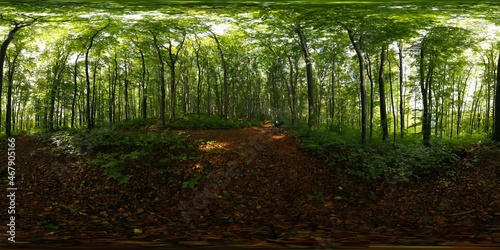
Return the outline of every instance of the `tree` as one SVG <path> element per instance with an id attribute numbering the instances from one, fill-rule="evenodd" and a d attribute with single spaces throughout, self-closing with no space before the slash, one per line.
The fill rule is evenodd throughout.
<path id="1" fill-rule="evenodd" d="M 85 51 L 85 69 L 86 91 L 86 112 L 87 124 L 87 128 L 90 129 L 94 127 L 94 122 L 91 115 L 92 114 L 91 109 L 91 101 L 90 97 L 91 93 L 90 81 L 89 66 L 89 55 L 94 43 L 97 36 L 110 25 L 111 21 L 109 20 L 108 19 L 108 23 L 104 26 L 98 29 L 90 36 L 89 43 Z"/>
<path id="2" fill-rule="evenodd" d="M 228 67 L 226 61 L 226 57 L 223 50 L 220 42 L 216 34 L 212 31 L 210 31 L 214 40 L 216 43 L 220 58 L 222 66 L 223 74 L 223 109 L 222 115 L 224 119 L 228 119 L 229 113 L 229 93 L 228 72 Z"/>
<path id="3" fill-rule="evenodd" d="M 380 107 L 381 125 L 383 132 L 382 140 L 385 141 L 388 137 L 388 121 L 387 117 L 386 104 L 384 76 L 385 63 L 386 59 L 387 49 L 387 45 L 382 45 L 381 53 L 380 58 L 380 66 L 378 79 L 379 89 L 380 103 Z"/>
<path id="4" fill-rule="evenodd" d="M 315 97 L 315 88 L 313 78 L 313 68 L 307 41 L 303 31 L 303 26 L 299 23 L 295 23 L 295 30 L 298 34 L 301 48 L 303 53 L 306 66 L 307 91 L 308 103 L 308 127 L 311 128 L 316 124 Z"/>
<path id="5" fill-rule="evenodd" d="M 359 68 L 359 81 L 360 81 L 359 85 L 361 104 L 361 141 L 363 144 L 366 143 L 367 137 L 367 111 L 366 90 L 365 77 L 364 73 L 365 69 L 365 63 L 363 47 L 364 33 L 362 31 L 358 34 L 356 39 L 356 34 L 351 28 L 344 24 L 342 24 L 347 31 L 348 35 L 355 50 L 356 54 L 358 58 Z"/>
<path id="6" fill-rule="evenodd" d="M 497 63 L 496 88 L 494 101 L 495 103 L 494 121 L 493 132 L 493 140 L 500 142 L 500 54 L 499 54 Z"/>
<path id="7" fill-rule="evenodd" d="M 423 112 L 422 117 L 422 123 L 423 145 L 427 146 L 431 146 L 432 112 L 431 113 L 433 97 L 433 83 L 435 71 L 438 66 L 444 63 L 444 59 L 460 52 L 466 47 L 470 46 L 472 44 L 469 40 L 469 31 L 461 28 L 442 26 L 436 26 L 431 28 L 425 36 L 421 39 L 419 51 L 419 83 L 422 99 Z"/>
<path id="8" fill-rule="evenodd" d="M 16 20 L 10 20 L 9 22 L 14 26 L 9 32 L 6 38 L 0 47 L 0 105 L 1 103 L 1 92 L 3 88 L 4 68 L 5 59 L 8 46 L 14 39 L 17 32 L 23 28 L 30 26 L 38 20 L 38 18 L 26 16 L 22 21 Z M 6 132 L 7 136 L 11 136 L 11 126 L 10 122 L 11 120 L 10 102 L 12 100 L 8 100 L 6 127 Z M 4 16 L 0 16 L 0 20 L 4 20 Z M 10 94 L 9 93 L 7 99 L 11 99 Z M 0 118 L 1 116 L 1 108 L 0 110 Z"/>
<path id="9" fill-rule="evenodd" d="M 183 30 L 182 33 L 182 38 L 177 43 L 177 49 L 174 53 L 173 48 L 174 47 L 173 42 L 174 42 L 172 38 L 168 38 L 167 42 L 168 42 L 167 50 L 168 52 L 168 59 L 166 62 L 170 69 L 171 82 L 170 87 L 170 96 L 171 100 L 170 111 L 170 121 L 172 122 L 175 117 L 176 103 L 176 97 L 177 93 L 176 88 L 176 84 L 175 65 L 178 59 L 179 53 L 181 51 L 186 38 L 186 34 Z"/>

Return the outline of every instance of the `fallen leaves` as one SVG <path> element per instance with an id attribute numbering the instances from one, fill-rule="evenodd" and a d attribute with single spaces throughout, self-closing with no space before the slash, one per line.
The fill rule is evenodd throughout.
<path id="1" fill-rule="evenodd" d="M 452 242 L 468 241 L 484 244 L 500 244 L 500 228 L 493 223 L 499 221 L 498 186 L 493 186 L 491 178 L 498 169 L 488 167 L 497 163 L 497 159 L 491 157 L 477 163 L 477 169 L 462 170 L 470 177 L 463 180 L 441 180 L 437 177 L 419 180 L 403 185 L 382 185 L 378 183 L 361 183 L 351 179 L 339 165 L 330 166 L 321 160 L 300 151 L 294 138 L 289 135 L 273 138 L 265 133 L 266 127 L 257 127 L 222 131 L 208 130 L 186 131 L 193 138 L 203 138 L 210 143 L 200 148 L 201 158 L 180 166 L 172 166 L 173 171 L 161 175 L 145 168 L 131 169 L 135 177 L 126 185 L 119 185 L 114 181 L 103 177 L 97 166 L 67 163 L 68 170 L 62 187 L 60 178 L 50 178 L 51 170 L 45 167 L 55 160 L 65 161 L 45 151 L 36 151 L 36 138 L 24 137 L 19 140 L 19 153 L 28 156 L 28 162 L 38 162 L 20 169 L 20 173 L 29 176 L 36 170 L 41 177 L 22 184 L 25 189 L 19 199 L 24 211 L 19 222 L 19 229 L 25 240 L 36 241 L 98 238 L 105 232 L 116 240 L 167 241 L 187 245 L 212 245 L 222 241 L 243 244 L 254 244 L 250 239 L 290 246 L 345 246 L 351 244 L 386 243 L 414 243 L 439 242 L 446 245 L 445 239 Z M 204 173 L 194 189 L 181 189 L 183 173 L 188 176 L 195 172 Z M 263 228 L 271 223 L 274 233 Z M 478 149 L 477 154 L 488 155 Z M 0 226 L 0 232 L 5 231 L 5 226 Z"/>

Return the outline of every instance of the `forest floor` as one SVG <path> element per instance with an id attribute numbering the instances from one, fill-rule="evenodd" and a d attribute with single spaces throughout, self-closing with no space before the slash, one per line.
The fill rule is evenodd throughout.
<path id="1" fill-rule="evenodd" d="M 402 245 L 485 246 L 500 246 L 500 147 L 496 144 L 484 144 L 468 149 L 467 156 L 452 164 L 443 167 L 451 170 L 442 175 L 433 175 L 404 182 L 393 182 L 386 180 L 368 182 L 354 179 L 347 174 L 346 167 L 341 163 L 332 166 L 315 156 L 300 150 L 297 140 L 288 132 L 281 134 L 270 133 L 268 125 L 224 130 L 183 130 L 196 145 L 193 151 L 202 157 L 185 159 L 169 174 L 160 174 L 149 169 L 130 166 L 131 178 L 125 185 L 103 176 L 101 166 L 89 163 L 92 155 L 55 154 L 48 143 L 30 135 L 16 136 L 16 234 L 15 243 L 76 245 L 139 244 L 147 246 L 216 246 L 231 245 L 263 247 L 276 246 L 305 246 L 327 249 L 339 247 L 386 244 Z M 3 194 L 0 205 L 3 210 L 0 228 L 0 238 L 3 243 L 8 238 L 7 215 L 8 201 Z M 1 185 L 7 187 L 7 176 L 2 175 Z M 7 166 L 7 157 L 1 157 L 0 164 Z"/>

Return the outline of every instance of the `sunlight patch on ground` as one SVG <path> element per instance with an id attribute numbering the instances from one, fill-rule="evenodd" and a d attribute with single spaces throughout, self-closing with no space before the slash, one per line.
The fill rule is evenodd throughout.
<path id="1" fill-rule="evenodd" d="M 230 144 L 226 142 L 208 141 L 207 142 L 199 146 L 199 149 L 203 151 L 208 152 L 215 150 L 223 149 L 227 149 L 229 145 Z"/>
<path id="2" fill-rule="evenodd" d="M 277 140 L 284 139 L 285 135 L 281 134 L 277 135 L 273 135 L 270 137 L 274 140 Z"/>

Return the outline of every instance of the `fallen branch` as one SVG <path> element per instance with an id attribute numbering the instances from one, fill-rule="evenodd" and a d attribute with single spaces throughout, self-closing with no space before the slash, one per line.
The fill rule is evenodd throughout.
<path id="1" fill-rule="evenodd" d="M 474 212 L 478 209 L 473 209 L 468 211 L 457 213 L 446 215 L 449 216 L 456 216 L 472 213 Z"/>

